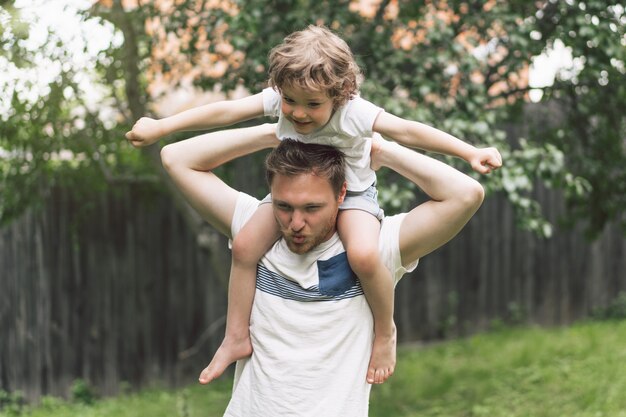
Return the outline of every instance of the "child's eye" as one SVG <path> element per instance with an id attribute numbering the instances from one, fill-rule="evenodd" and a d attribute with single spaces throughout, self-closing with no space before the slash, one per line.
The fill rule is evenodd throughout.
<path id="1" fill-rule="evenodd" d="M 309 103 L 309 107 L 314 108 L 316 108 L 320 106 L 320 103 Z"/>
<path id="2" fill-rule="evenodd" d="M 290 98 L 288 97 L 283 97 L 283 100 L 287 103 L 291 104 L 295 102 Z"/>

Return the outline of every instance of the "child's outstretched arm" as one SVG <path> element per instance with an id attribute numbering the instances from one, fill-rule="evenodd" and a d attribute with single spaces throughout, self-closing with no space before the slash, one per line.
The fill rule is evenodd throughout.
<path id="1" fill-rule="evenodd" d="M 148 146 L 165 136 L 175 132 L 184 131 L 210 129 L 230 125 L 264 115 L 262 92 L 256 95 L 234 100 L 227 100 L 215 102 L 189 109 L 169 117 L 158 119 L 143 117 L 138 120 L 130 131 L 126 133 L 126 138 L 136 147 Z"/>
<path id="2" fill-rule="evenodd" d="M 484 148 L 477 148 L 470 144 L 462 141 L 454 136 L 432 127 L 419 122 L 407 120 L 382 111 L 378 116 L 374 124 L 373 130 L 406 146 L 458 157 L 468 162 L 475 171 L 485 175 L 495 169 L 502 166 L 502 158 L 497 149 L 492 147 Z"/>

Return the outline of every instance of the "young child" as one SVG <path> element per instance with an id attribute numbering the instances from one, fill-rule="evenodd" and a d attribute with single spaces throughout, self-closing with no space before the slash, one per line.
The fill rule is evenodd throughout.
<path id="1" fill-rule="evenodd" d="M 346 250 L 350 266 L 358 277 L 373 314 L 375 336 L 366 378 L 368 383 L 382 383 L 393 373 L 396 359 L 396 328 L 393 320 L 394 298 L 391 274 L 382 263 L 378 251 L 378 237 L 382 211 L 377 204 L 376 177 L 370 166 L 371 136 L 381 134 L 404 145 L 464 158 L 478 172 L 487 173 L 501 165 L 500 154 L 493 148 L 478 149 L 434 128 L 394 116 L 358 96 L 360 71 L 348 46 L 342 39 L 324 27 L 309 26 L 306 30 L 293 33 L 271 51 L 269 58 L 269 87 L 256 95 L 236 100 L 216 102 L 188 110 L 161 120 L 141 118 L 126 136 L 136 146 L 146 146 L 175 131 L 215 128 L 266 115 L 278 116 L 277 135 L 279 139 L 287 138 L 336 146 L 346 154 L 347 170 L 346 175 L 348 192 L 337 220 L 337 229 Z M 270 204 L 261 204 L 255 214 L 234 240 L 232 250 L 233 259 L 230 278 L 225 338 L 210 364 L 201 375 L 200 383 L 207 383 L 221 375 L 229 364 L 252 353 L 249 330 L 249 320 L 255 289 L 257 263 L 279 237 L 279 231 Z M 305 254 L 316 242 L 308 241 L 304 225 L 302 235 L 294 239 L 297 246 L 292 251 Z"/>

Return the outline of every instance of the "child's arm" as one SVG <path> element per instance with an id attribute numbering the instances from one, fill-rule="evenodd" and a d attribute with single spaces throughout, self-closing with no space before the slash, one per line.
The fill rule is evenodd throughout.
<path id="1" fill-rule="evenodd" d="M 475 171 L 484 174 L 488 173 L 502 165 L 502 159 L 496 148 L 477 148 L 449 134 L 424 124 L 404 119 L 389 113 L 381 112 L 374 123 L 373 130 L 406 146 L 458 157 L 468 162 Z"/>
<path id="2" fill-rule="evenodd" d="M 242 99 L 220 101 L 196 107 L 162 119 L 155 119 L 144 117 L 137 121 L 130 132 L 125 135 L 135 147 L 149 146 L 164 136 L 178 131 L 201 130 L 231 125 L 240 122 L 264 115 L 262 92 Z"/>

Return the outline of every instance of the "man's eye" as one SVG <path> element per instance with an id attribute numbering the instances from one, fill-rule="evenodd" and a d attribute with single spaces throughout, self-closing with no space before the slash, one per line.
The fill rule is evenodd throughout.
<path id="1" fill-rule="evenodd" d="M 321 207 L 317 206 L 308 206 L 306 209 L 307 211 L 312 212 L 316 211 Z"/>

